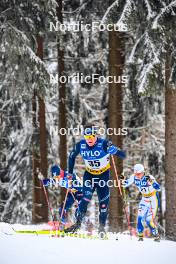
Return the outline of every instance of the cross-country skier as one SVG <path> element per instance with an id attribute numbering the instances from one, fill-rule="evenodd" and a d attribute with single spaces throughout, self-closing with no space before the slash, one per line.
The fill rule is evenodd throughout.
<path id="1" fill-rule="evenodd" d="M 82 155 L 85 165 L 85 172 L 83 178 L 83 197 L 80 202 L 78 208 L 76 218 L 76 223 L 69 228 L 64 231 L 73 233 L 80 228 L 83 219 L 86 213 L 88 204 L 91 200 L 93 194 L 96 189 L 98 195 L 99 203 L 99 233 L 105 233 L 105 226 L 108 213 L 109 197 L 110 196 L 108 184 L 109 179 L 110 175 L 110 154 L 114 154 L 123 159 L 125 158 L 125 152 L 121 150 L 110 142 L 100 137 L 98 137 L 94 126 L 85 128 L 84 133 L 84 138 L 76 144 L 69 156 L 69 161 L 68 172 L 72 175 L 74 167 L 75 161 L 78 154 Z"/>
<path id="2" fill-rule="evenodd" d="M 43 185 L 46 186 L 52 186 L 54 185 L 66 188 L 67 190 L 69 187 L 69 191 L 65 205 L 61 221 L 62 221 L 62 224 L 65 224 L 67 217 L 68 210 L 71 208 L 75 201 L 78 203 L 81 199 L 83 195 L 82 192 L 82 184 L 80 181 L 79 177 L 75 174 L 73 174 L 71 178 L 67 171 L 61 170 L 61 168 L 57 165 L 53 165 L 51 168 L 51 178 L 44 179 L 43 175 L 39 174 L 39 179 L 42 180 Z M 62 211 L 63 207 L 63 203 L 62 205 L 59 209 L 59 216 L 61 216 Z"/>
<path id="3" fill-rule="evenodd" d="M 160 186 L 152 175 L 145 174 L 145 170 L 143 165 L 141 164 L 136 164 L 134 167 L 134 174 L 131 175 L 129 179 L 125 180 L 122 180 L 122 186 L 126 188 L 127 187 L 134 183 L 142 194 L 142 198 L 139 204 L 138 210 L 137 225 L 137 229 L 138 233 L 139 241 L 143 241 L 144 221 L 148 226 L 153 236 L 155 241 L 160 241 L 160 237 L 158 231 L 155 218 L 157 213 L 159 200 L 158 191 L 160 191 Z"/>

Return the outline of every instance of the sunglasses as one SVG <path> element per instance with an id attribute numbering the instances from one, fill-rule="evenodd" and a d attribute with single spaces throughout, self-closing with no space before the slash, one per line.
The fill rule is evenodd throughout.
<path id="1" fill-rule="evenodd" d="M 94 134 L 90 135 L 84 135 L 84 137 L 86 140 L 91 139 L 93 139 L 97 136 Z"/>

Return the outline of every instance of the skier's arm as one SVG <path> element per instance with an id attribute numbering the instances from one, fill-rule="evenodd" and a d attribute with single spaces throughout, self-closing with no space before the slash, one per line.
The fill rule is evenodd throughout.
<path id="1" fill-rule="evenodd" d="M 130 185 L 134 183 L 134 175 L 131 175 L 130 178 L 122 181 L 122 186 L 125 188 L 129 187 Z"/>
<path id="2" fill-rule="evenodd" d="M 126 153 L 119 148 L 113 144 L 112 143 L 111 141 L 104 141 L 104 150 L 108 153 L 112 155 L 115 155 L 121 158 L 122 159 L 126 158 Z"/>
<path id="3" fill-rule="evenodd" d="M 73 150 L 71 152 L 69 156 L 68 163 L 68 172 L 69 174 L 73 174 L 73 169 L 75 164 L 75 160 L 77 156 L 80 152 L 80 142 L 78 142 L 75 146 Z"/>
<path id="4" fill-rule="evenodd" d="M 45 178 L 41 172 L 39 172 L 38 177 L 38 178 L 42 183 L 45 187 L 54 185 L 55 183 L 55 179 L 51 178 Z"/>
<path id="5" fill-rule="evenodd" d="M 160 187 L 161 189 L 160 185 L 152 175 L 150 175 L 149 174 L 148 179 L 149 184 L 153 186 L 153 188 L 157 190 L 158 191 L 160 191 Z"/>
<path id="6" fill-rule="evenodd" d="M 45 186 L 51 186 L 55 184 L 56 184 L 56 180 L 52 178 L 46 178 L 42 180 L 42 184 Z"/>
<path id="7" fill-rule="evenodd" d="M 70 180 L 69 182 L 68 178 L 64 177 L 64 178 L 59 180 L 57 177 L 55 178 L 50 178 L 44 179 L 43 178 L 42 183 L 45 187 L 49 186 L 52 187 L 54 185 L 58 187 L 58 186 L 63 187 L 67 189 L 68 188 L 72 188 L 71 185 Z"/>

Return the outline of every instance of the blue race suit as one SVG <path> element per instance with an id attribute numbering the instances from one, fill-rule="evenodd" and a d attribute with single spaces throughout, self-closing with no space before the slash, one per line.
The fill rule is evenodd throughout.
<path id="1" fill-rule="evenodd" d="M 158 233 L 158 231 L 155 220 L 158 208 L 159 201 L 159 197 L 158 192 L 160 190 L 160 186 L 152 175 L 145 175 L 140 179 L 138 179 L 135 175 L 131 175 L 131 177 L 127 180 L 125 180 L 124 187 L 128 187 L 132 184 L 134 183 L 142 194 L 142 198 L 139 204 L 138 210 L 137 225 L 137 229 L 139 236 L 142 236 L 144 229 L 144 220 L 148 226 L 151 232 L 155 237 Z"/>
<path id="2" fill-rule="evenodd" d="M 58 181 L 58 175 L 48 179 L 48 178 L 43 180 L 44 187 L 45 186 L 54 186 L 52 185 L 63 187 L 67 189 L 69 188 L 70 190 L 70 192 L 68 194 L 65 206 L 64 211 L 62 218 L 62 222 L 65 222 L 67 213 L 70 208 L 71 208 L 75 201 L 75 199 L 78 203 L 80 201 L 83 195 L 82 190 L 82 184 L 76 174 L 73 174 L 72 183 L 72 184 L 73 185 L 69 186 L 69 181 L 67 175 L 68 175 L 68 171 L 58 170 L 61 171 L 61 179 L 60 177 Z M 59 215 L 61 216 L 63 205 L 62 205 L 59 210 Z"/>
<path id="3" fill-rule="evenodd" d="M 73 174 L 73 170 L 75 162 L 76 157 L 79 153 L 84 160 L 86 169 L 83 178 L 83 197 L 80 202 L 78 207 L 77 214 L 77 220 L 82 221 L 82 220 L 86 213 L 88 205 L 90 201 L 95 190 L 96 189 L 99 201 L 99 224 L 104 226 L 105 225 L 108 213 L 109 198 L 110 194 L 108 185 L 107 183 L 109 179 L 110 175 L 110 154 L 115 154 L 121 158 L 125 158 L 125 153 L 110 142 L 106 140 L 101 138 L 97 138 L 95 145 L 91 147 L 87 144 L 85 139 L 83 139 L 75 145 L 75 146 L 69 157 L 69 166 L 68 172 Z"/>

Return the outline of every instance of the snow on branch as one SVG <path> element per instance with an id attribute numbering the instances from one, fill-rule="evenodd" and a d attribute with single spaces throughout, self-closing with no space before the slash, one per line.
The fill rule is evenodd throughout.
<path id="1" fill-rule="evenodd" d="M 9 48 L 11 53 L 18 54 L 19 54 L 25 58 L 29 58 L 30 62 L 31 62 L 40 67 L 42 67 L 43 71 L 39 71 L 42 73 L 43 72 L 49 76 L 49 72 L 47 67 L 46 66 L 46 65 L 36 54 L 32 49 L 30 46 L 30 42 L 26 35 L 21 31 L 8 22 L 6 29 L 6 30 L 5 34 L 4 32 L 3 43 L 5 43 L 5 46 Z M 9 38 L 10 35 L 13 41 L 13 45 L 6 40 Z M 16 44 L 17 42 L 18 44 L 18 45 Z"/>
<path id="2" fill-rule="evenodd" d="M 129 56 L 127 63 L 129 63 L 129 64 L 134 62 L 134 57 L 136 50 L 137 47 L 139 43 L 140 43 L 144 36 L 144 34 L 141 34 L 143 35 L 139 38 L 137 40 L 133 47 L 133 48 Z"/>
<path id="3" fill-rule="evenodd" d="M 91 116 L 95 116 L 96 118 L 96 113 L 95 112 L 92 108 L 92 107 L 87 104 L 86 102 L 87 101 L 83 99 L 82 103 L 83 101 L 83 105 L 87 113 L 89 112 L 93 115 Z"/>
<path id="4" fill-rule="evenodd" d="M 112 5 L 108 8 L 103 17 L 101 21 L 101 23 L 105 23 L 106 20 L 109 13 L 114 7 L 119 5 L 119 0 L 116 0 L 116 1 L 112 3 Z"/>
<path id="5" fill-rule="evenodd" d="M 120 29 L 124 29 L 127 28 L 127 23 L 125 23 L 125 19 L 126 21 L 127 19 L 131 14 L 132 8 L 133 10 L 132 6 L 132 2 L 131 0 L 127 0 L 125 5 L 123 9 L 123 11 L 120 18 L 119 19 L 117 23 L 117 24 Z"/>
<path id="6" fill-rule="evenodd" d="M 126 21 L 129 17 L 131 14 L 132 8 L 133 10 L 132 4 L 134 4 L 132 0 L 126 0 L 126 2 L 121 13 L 121 15 L 116 24 L 117 24 L 118 27 L 120 31 L 127 31 L 127 25 Z M 104 23 L 107 18 L 108 15 L 111 10 L 116 6 L 118 7 L 119 3 L 119 1 L 118 0 L 114 2 L 107 10 L 102 19 L 101 23 Z"/>
<path id="7" fill-rule="evenodd" d="M 148 0 L 144 0 L 145 4 L 146 5 L 148 14 L 147 17 L 148 20 L 154 16 L 154 14 L 151 8 L 150 4 Z"/>
<path id="8" fill-rule="evenodd" d="M 158 57 L 159 50 L 154 44 L 150 38 L 148 32 L 146 32 L 145 35 L 145 44 L 150 47 L 152 52 L 155 59 L 154 63 L 160 63 L 160 59 Z"/>
<path id="9" fill-rule="evenodd" d="M 22 44 L 23 49 L 22 50 L 23 52 L 27 52 L 27 53 L 29 56 L 31 60 L 32 61 L 33 61 L 37 64 L 41 64 L 44 68 L 45 66 L 45 64 L 43 62 L 35 53 L 29 46 L 29 41 L 26 36 L 23 32 L 19 30 L 15 27 L 10 24 L 9 24 L 10 26 L 16 34 L 14 34 L 14 36 L 19 37 L 21 37 L 22 42 L 23 46 Z M 47 68 L 46 69 L 47 71 Z"/>
<path id="10" fill-rule="evenodd" d="M 169 12 L 172 8 L 172 7 L 176 7 L 176 0 L 173 1 L 168 5 L 161 9 L 161 13 L 160 11 L 159 16 L 158 14 L 154 20 L 152 27 L 152 29 L 156 29 L 159 25 L 158 21 L 161 19 L 164 14 Z"/>
<path id="11" fill-rule="evenodd" d="M 140 84 L 138 88 L 138 92 L 141 93 L 143 93 L 146 89 L 149 79 L 148 81 L 148 77 L 149 75 L 154 73 L 154 67 L 155 65 L 160 63 L 159 55 L 160 53 L 160 49 L 157 47 L 156 47 L 154 43 L 150 37 L 147 31 L 144 35 L 144 45 L 146 46 L 145 51 L 145 53 L 148 58 L 148 63 L 141 68 L 143 68 L 141 73 L 140 74 L 139 82 Z"/>
<path id="12" fill-rule="evenodd" d="M 154 65 L 156 63 L 152 62 L 146 65 L 145 66 L 143 69 L 142 73 L 141 74 L 140 81 L 139 79 L 140 84 L 138 88 L 138 93 L 144 93 L 146 89 L 148 82 L 148 75 L 153 71 Z"/>

